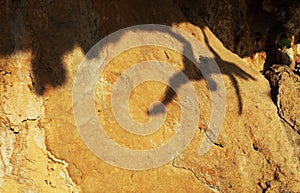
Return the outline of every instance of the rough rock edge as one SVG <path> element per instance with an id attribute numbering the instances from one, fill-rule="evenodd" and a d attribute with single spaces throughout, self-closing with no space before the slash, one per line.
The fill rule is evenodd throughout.
<path id="1" fill-rule="evenodd" d="M 10 155 L 3 155 L 8 152 L 3 152 L 2 149 L 7 150 L 6 145 L 7 147 L 7 140 L 1 140 L 1 162 L 0 179 L 1 177 L 0 186 L 0 192 L 2 192 L 6 184 L 5 178 L 9 176 L 13 170 L 13 163 L 11 163 L 11 160 L 14 159 L 14 155 L 19 155 L 20 151 L 25 151 L 28 147 L 25 148 L 16 153 L 15 149 L 17 149 L 15 143 L 17 142 L 15 137 L 16 133 L 14 133 L 14 131 L 10 129 L 10 132 L 7 127 L 5 130 L 2 130 L 1 135 L 10 135 L 12 140 L 11 146 L 10 148 L 11 152 Z M 62 182 L 68 187 L 70 193 L 78 193 L 80 192 L 78 186 L 74 183 L 72 179 L 69 175 L 67 168 L 68 167 L 68 163 L 63 160 L 61 160 L 57 158 L 49 151 L 47 149 L 45 141 L 45 133 L 44 129 L 39 127 L 34 128 L 40 130 L 40 132 L 35 131 L 35 135 L 33 140 L 36 145 L 40 148 L 46 157 L 55 163 L 61 165 L 61 168 L 64 174 L 64 178 Z M 3 158 L 6 158 L 6 163 Z M 27 138 L 28 135 L 23 136 Z M 6 146 L 2 145 L 4 142 Z M 37 139 L 39 139 L 38 143 Z M 27 139 L 24 140 L 27 141 Z"/>
<path id="2" fill-rule="evenodd" d="M 40 110 L 33 116 L 30 114 L 25 113 L 20 120 L 13 121 L 16 116 L 16 113 L 11 113 L 11 109 L 5 109 L 3 105 L 0 106 L 0 113 L 3 115 L 0 119 L 0 135 L 3 136 L 0 140 L 0 192 L 5 191 L 6 185 L 12 186 L 6 179 L 10 179 L 14 180 L 15 177 L 19 177 L 23 179 L 22 175 L 18 172 L 13 174 L 15 169 L 20 167 L 23 163 L 18 161 L 20 157 L 25 156 L 21 153 L 31 148 L 28 146 L 29 140 L 36 144 L 41 151 L 43 157 L 61 166 L 61 170 L 64 176 L 63 177 L 61 183 L 65 185 L 67 191 L 71 193 L 76 193 L 80 192 L 78 186 L 73 181 L 69 175 L 67 168 L 68 167 L 68 163 L 55 157 L 47 148 L 45 141 L 45 132 L 43 128 L 39 127 L 38 122 L 44 116 L 43 108 L 44 102 L 42 98 L 37 97 L 27 85 L 31 85 L 30 76 L 30 71 L 25 68 L 16 68 L 15 66 L 5 67 L 0 68 L 2 78 L 5 82 L 2 89 L 2 94 L 3 98 L 0 100 L 2 104 L 23 104 L 23 101 L 12 101 L 17 99 L 13 96 L 17 96 L 17 90 L 14 90 L 13 87 L 20 86 L 27 94 L 27 98 L 25 97 L 25 102 L 32 99 L 39 101 L 41 102 L 35 107 Z M 38 132 L 34 131 L 34 138 L 28 139 L 28 134 L 23 135 L 20 131 L 26 131 L 27 123 L 32 123 L 35 129 L 41 130 Z M 12 55 L 7 61 L 19 61 L 17 55 Z M 26 59 L 31 53 L 24 52 L 18 54 L 24 54 Z M 26 146 L 21 147 L 20 140 L 26 142 Z M 18 75 L 23 74 L 23 78 Z M 28 177 L 34 181 L 36 179 Z M 14 70 L 14 74 L 10 72 Z M 39 142 L 35 141 L 39 138 Z M 6 77 L 7 74 L 11 77 Z"/>
<path id="3" fill-rule="evenodd" d="M 281 82 L 285 80 L 283 80 L 284 73 L 287 73 L 287 75 L 291 81 L 298 82 L 300 83 L 300 77 L 298 76 L 287 66 L 286 65 L 274 64 L 265 74 L 265 76 L 269 81 L 271 87 L 272 97 L 273 100 L 277 107 L 279 117 L 283 120 L 300 135 L 300 123 L 296 123 L 298 122 L 297 117 L 295 121 L 294 118 L 290 116 L 290 111 L 288 114 L 283 108 L 282 110 L 281 98 L 283 94 L 282 91 L 288 88 L 282 88 Z M 295 101 L 291 101 L 293 104 L 296 103 Z M 297 100 L 297 96 L 293 96 L 296 97 Z"/>

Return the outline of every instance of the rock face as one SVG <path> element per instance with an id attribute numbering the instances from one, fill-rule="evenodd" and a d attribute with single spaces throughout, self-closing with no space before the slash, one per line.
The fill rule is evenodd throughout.
<path id="1" fill-rule="evenodd" d="M 270 70 L 266 72 L 266 76 L 269 80 L 272 88 L 272 92 L 273 92 L 279 113 L 280 116 L 293 128 L 298 132 L 300 132 L 300 77 L 293 73 L 291 69 L 285 65 L 273 65 Z"/>
<path id="2" fill-rule="evenodd" d="M 295 44 L 299 43 L 300 39 L 299 27 L 300 6 L 298 2 L 293 0 L 285 0 L 280 2 L 273 0 L 243 0 L 239 1 L 229 0 L 220 1 L 214 0 L 197 0 L 192 2 L 185 1 L 181 1 L 182 10 L 189 21 L 199 25 L 197 19 L 202 18 L 206 24 L 221 41 L 226 48 L 237 54 L 241 57 L 249 58 L 248 63 L 256 69 L 265 70 L 274 63 L 281 63 L 280 59 L 276 56 L 281 53 L 277 49 L 276 44 L 282 35 L 287 36 L 290 38 L 294 37 Z M 259 60 L 250 61 L 257 57 L 257 53 L 263 51 L 267 52 L 267 57 L 265 63 L 264 61 L 261 66 Z"/>
<path id="3" fill-rule="evenodd" d="M 3 193 L 20 192 L 85 192 L 89 193 L 108 192 L 291 192 L 295 193 L 300 192 L 300 154 L 299 117 L 299 78 L 284 66 L 271 68 L 271 83 L 278 92 L 276 100 L 278 107 L 272 101 L 268 82 L 263 75 L 249 67 L 240 57 L 229 50 L 241 54 L 263 48 L 257 40 L 265 35 L 256 34 L 246 26 L 235 26 L 237 18 L 245 18 L 247 11 L 254 14 L 256 5 L 245 1 L 193 1 L 129 1 L 49 1 L 22 0 L 1 2 L 0 11 L 0 82 L 1 97 L 0 120 L 0 188 Z M 133 135 L 120 126 L 113 116 L 111 100 L 113 85 L 125 70 L 140 62 L 154 60 L 165 62 L 185 73 L 196 90 L 200 108 L 199 123 L 195 126 L 196 134 L 183 153 L 165 165 L 147 170 L 136 171 L 123 169 L 111 166 L 93 154 L 81 138 L 73 116 L 72 95 L 74 80 L 79 66 L 88 50 L 103 37 L 122 28 L 145 23 L 165 24 L 184 31 L 198 40 L 213 55 L 206 60 L 216 61 L 221 72 L 211 71 L 206 81 L 192 62 L 173 50 L 162 47 L 146 46 L 127 50 L 112 59 L 97 81 L 95 106 L 98 119 L 103 125 L 108 136 L 121 145 L 131 149 L 143 150 L 157 147 L 168 142 L 175 133 L 180 123 L 181 104 L 178 97 L 169 93 L 166 85 L 154 81 L 146 82 L 136 87 L 130 97 L 129 105 L 131 117 L 143 124 L 150 119 L 147 109 L 153 101 L 166 101 L 167 118 L 158 131 L 148 136 Z M 215 84 L 210 91 L 208 87 L 212 82 L 209 78 L 218 76 L 223 79 L 226 90 L 226 97 L 222 103 L 226 103 L 226 113 L 222 127 L 216 141 L 211 141 L 211 134 L 208 129 L 212 115 L 211 99 L 221 86 Z M 212 148 L 203 155 L 199 154 L 199 147 L 204 140 L 211 142 Z M 264 10 L 274 10 L 273 4 L 264 1 Z M 254 42 L 252 48 L 250 43 L 243 45 L 233 41 L 237 38 L 244 42 Z M 238 27 L 242 29 L 236 33 L 231 33 Z M 167 40 L 173 34 L 166 34 Z M 117 39 L 113 44 L 118 47 Z M 250 23 L 256 24 L 254 18 Z M 246 38 L 254 34 L 252 39 Z M 204 69 L 210 69 L 209 65 Z"/>

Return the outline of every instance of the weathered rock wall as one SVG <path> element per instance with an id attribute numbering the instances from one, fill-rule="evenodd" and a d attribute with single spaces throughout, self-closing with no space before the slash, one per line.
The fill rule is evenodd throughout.
<path id="1" fill-rule="evenodd" d="M 1 116 L 0 141 L 1 145 L 0 180 L 1 191 L 6 193 L 17 192 L 199 192 L 300 192 L 299 143 L 299 135 L 282 121 L 271 98 L 268 81 L 258 72 L 246 66 L 244 61 L 236 54 L 255 53 L 257 46 L 252 36 L 256 31 L 252 29 L 251 25 L 255 26 L 255 12 L 252 20 L 245 24 L 249 2 L 203 1 L 199 2 L 177 1 L 60 1 L 19 0 L 15 1 L 1 1 L 0 12 L 0 64 Z M 211 96 L 204 79 L 195 69 L 192 63 L 187 61 L 179 54 L 165 48 L 137 48 L 123 53 L 112 61 L 97 84 L 99 101 L 94 102 L 99 110 L 98 115 L 99 120 L 110 120 L 111 110 L 110 98 L 112 86 L 123 70 L 135 63 L 146 60 L 162 60 L 182 70 L 188 66 L 189 77 L 197 77 L 190 80 L 196 89 L 200 107 L 200 120 L 195 137 L 185 151 L 171 162 L 161 167 L 144 171 L 133 171 L 116 168 L 107 164 L 95 156 L 82 141 L 75 123 L 72 110 L 72 94 L 73 82 L 77 69 L 88 50 L 98 41 L 110 33 L 125 27 L 147 23 L 165 24 L 184 30 L 196 38 L 210 51 L 220 68 L 226 87 L 226 116 L 220 135 L 210 151 L 201 157 L 198 152 L 201 143 L 204 139 L 211 115 L 210 100 Z M 164 125 L 156 135 L 143 138 L 127 134 L 116 122 L 104 122 L 110 137 L 128 148 L 146 149 L 166 141 L 174 134 L 174 126 L 178 124 L 180 117 L 180 106 L 175 96 L 167 106 L 168 116 Z M 148 83 L 138 87 L 132 95 L 131 114 L 138 120 L 144 121 L 149 118 L 145 110 L 154 101 L 163 98 L 166 87 L 155 83 Z M 269 16 L 260 16 L 267 20 Z M 298 22 L 291 16 L 291 21 Z M 255 9 L 256 5 L 252 5 L 251 9 Z"/>

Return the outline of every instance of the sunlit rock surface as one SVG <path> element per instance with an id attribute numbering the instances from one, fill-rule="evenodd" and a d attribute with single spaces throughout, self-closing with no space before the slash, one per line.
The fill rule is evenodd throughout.
<path id="1" fill-rule="evenodd" d="M 197 2 L 189 5 L 187 1 L 178 2 L 174 1 L 132 1 L 128 2 L 108 1 L 21 1 L 2 1 L 0 8 L 0 49 L 0 88 L 1 94 L 0 127 L 0 182 L 1 192 L 85 192 L 89 193 L 104 192 L 296 192 L 300 191 L 299 143 L 300 138 L 298 133 L 282 119 L 297 120 L 297 110 L 291 114 L 283 108 L 279 112 L 271 97 L 271 90 L 268 82 L 261 73 L 264 56 L 258 60 L 257 68 L 253 68 L 236 54 L 242 55 L 246 51 L 256 55 L 255 37 L 234 44 L 233 19 L 225 20 L 220 14 L 218 19 L 213 14 L 204 18 L 198 12 Z M 180 121 L 180 102 L 175 95 L 166 106 L 167 115 L 166 120 L 157 132 L 147 137 L 133 135 L 125 131 L 113 118 L 110 99 L 113 85 L 122 72 L 136 63 L 149 60 L 158 60 L 166 62 L 188 74 L 198 96 L 200 111 L 198 126 L 195 126 L 196 134 L 184 152 L 167 164 L 153 169 L 138 171 L 127 170 L 111 166 L 93 154 L 82 140 L 73 117 L 72 96 L 74 79 L 78 68 L 89 49 L 102 38 L 117 30 L 134 25 L 147 23 L 164 24 L 183 30 L 200 41 L 220 67 L 221 74 L 211 74 L 223 78 L 226 89 L 226 113 L 220 134 L 210 150 L 204 155 L 199 155 L 199 149 L 209 125 L 211 116 L 211 94 L 205 80 L 192 64 L 180 54 L 169 49 L 158 47 L 140 47 L 128 50 L 119 55 L 110 62 L 97 82 L 95 103 L 98 119 L 103 125 L 109 137 L 125 147 L 136 149 L 150 149 L 165 143 L 173 136 Z M 132 94 L 129 102 L 131 115 L 136 120 L 145 124 L 150 118 L 147 111 L 151 102 L 163 99 L 167 89 L 166 85 L 155 82 L 147 82 L 138 86 Z M 247 1 L 241 1 L 238 5 L 220 4 L 216 12 L 225 16 L 228 11 L 237 17 L 247 12 Z M 295 88 L 287 88 L 279 91 L 282 104 L 291 107 L 299 97 L 288 93 L 299 93 Z M 265 2 L 264 9 L 274 9 L 271 5 Z M 251 35 L 251 30 L 246 25 L 244 33 Z M 259 52 L 265 47 L 257 42 Z M 222 43 L 213 33 L 214 31 L 221 40 L 228 39 Z M 299 79 L 293 79 L 292 85 L 298 83 Z M 287 23 L 292 26 L 293 18 Z M 225 32 L 218 22 L 225 26 Z M 257 19 L 254 15 L 250 23 Z M 253 45 L 246 42 L 254 40 Z M 257 29 L 265 29 L 258 25 Z M 219 4 L 213 1 L 211 5 Z"/>

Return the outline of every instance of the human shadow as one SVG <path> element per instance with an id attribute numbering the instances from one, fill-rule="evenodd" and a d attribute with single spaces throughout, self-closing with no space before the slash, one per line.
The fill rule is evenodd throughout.
<path id="1" fill-rule="evenodd" d="M 222 74 L 227 75 L 230 79 L 233 86 L 234 87 L 238 102 L 239 114 L 242 114 L 243 110 L 243 100 L 241 94 L 241 89 L 239 85 L 238 80 L 236 77 L 239 77 L 245 80 L 256 80 L 254 77 L 240 68 L 235 64 L 230 62 L 224 61 L 219 55 L 212 47 L 209 42 L 206 34 L 203 31 L 205 43 L 208 47 L 210 51 L 213 55 L 214 56 L 213 60 L 215 60 L 219 66 Z"/>
<path id="2" fill-rule="evenodd" d="M 255 78 L 237 66 L 236 64 L 224 61 L 218 54 L 211 46 L 208 40 L 206 33 L 202 30 L 204 36 L 205 44 L 208 46 L 209 50 L 213 55 L 213 57 L 193 56 L 194 58 L 199 57 L 199 61 L 200 61 L 199 65 L 206 65 L 206 70 L 205 73 L 207 73 L 206 79 L 205 79 L 210 90 L 213 91 L 217 90 L 218 85 L 214 80 L 209 78 L 211 74 L 219 74 L 220 76 L 220 71 L 207 65 L 211 65 L 215 60 L 220 69 L 222 74 L 226 75 L 230 78 L 231 82 L 234 87 L 238 102 L 239 115 L 243 113 L 243 102 L 241 94 L 241 89 L 239 85 L 237 77 L 239 77 L 245 80 L 255 80 Z M 169 81 L 169 85 L 173 86 L 168 86 L 166 91 L 161 101 L 162 104 L 166 105 L 171 102 L 174 97 L 176 96 L 176 92 L 182 85 L 188 83 L 185 81 L 178 81 L 180 78 L 182 72 L 188 77 L 189 81 L 199 81 L 203 79 L 203 75 L 198 67 L 185 57 L 183 57 L 183 61 L 184 67 L 182 71 L 174 75 Z M 185 45 L 183 54 L 186 56 L 187 52 L 191 52 L 192 50 L 191 44 L 181 37 L 176 36 L 175 37 L 181 41 Z M 148 114 L 153 114 L 164 113 L 163 108 L 161 108 L 159 104 L 151 108 L 153 109 L 149 109 Z"/>

